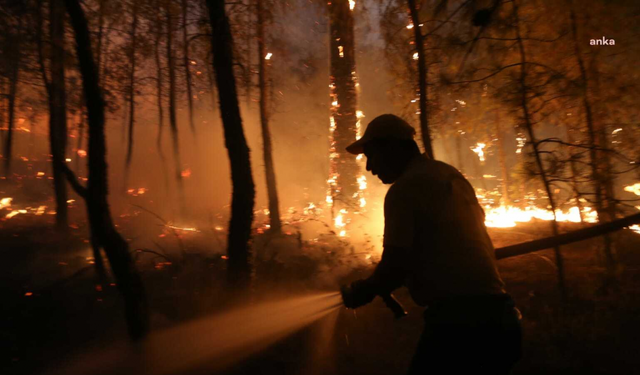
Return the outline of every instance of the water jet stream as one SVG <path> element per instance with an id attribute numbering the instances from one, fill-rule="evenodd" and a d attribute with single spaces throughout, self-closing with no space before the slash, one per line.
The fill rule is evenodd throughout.
<path id="1" fill-rule="evenodd" d="M 67 360 L 55 369 L 45 372 L 49 374 L 79 375 L 84 374 L 142 374 L 157 375 L 182 374 L 206 368 L 208 373 L 223 369 L 269 346 L 302 328 L 338 310 L 342 303 L 340 293 L 334 292 L 292 298 L 244 307 L 208 317 L 150 334 L 148 338 L 139 343 L 121 343 L 103 349 L 90 351 Z"/>

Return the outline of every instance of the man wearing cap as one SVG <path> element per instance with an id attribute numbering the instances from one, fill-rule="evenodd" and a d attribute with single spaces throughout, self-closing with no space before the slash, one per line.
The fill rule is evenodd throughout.
<path id="1" fill-rule="evenodd" d="M 419 305 L 427 307 L 424 314 L 425 328 L 410 367 L 409 374 L 463 374 L 467 373 L 508 374 L 521 355 L 521 335 L 518 312 L 510 296 L 506 293 L 495 263 L 494 249 L 484 223 L 484 211 L 478 202 L 473 188 L 460 172 L 453 167 L 421 153 L 413 137 L 416 130 L 396 115 L 386 114 L 373 119 L 359 140 L 347 147 L 347 151 L 354 154 L 364 153 L 367 158 L 366 169 L 379 177 L 384 184 L 392 184 L 387 193 L 384 204 L 385 229 L 382 258 L 371 277 L 351 283 L 344 298 L 345 307 L 356 308 L 371 302 L 377 295 L 384 296 L 400 286 L 407 286 L 413 300 Z"/>

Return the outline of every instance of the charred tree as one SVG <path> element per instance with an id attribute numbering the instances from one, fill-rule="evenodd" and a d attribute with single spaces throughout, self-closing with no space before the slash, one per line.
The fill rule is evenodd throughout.
<path id="1" fill-rule="evenodd" d="M 207 0 L 212 33 L 211 37 L 213 57 L 213 66 L 215 73 L 218 90 L 220 110 L 222 119 L 226 146 L 229 155 L 233 188 L 232 192 L 231 215 L 228 239 L 228 278 L 231 285 L 238 288 L 245 288 L 249 286 L 251 273 L 249 240 L 251 236 L 255 191 L 250 162 L 250 151 L 245 138 L 239 107 L 236 84 L 233 68 L 232 36 L 223 1 L 215 0 Z"/>
<path id="2" fill-rule="evenodd" d="M 348 0 L 337 0 L 329 3 L 330 31 L 330 83 L 332 104 L 331 108 L 332 116 L 331 130 L 332 128 L 330 175 L 331 195 L 334 207 L 339 202 L 342 206 L 349 207 L 357 206 L 358 183 L 357 178 L 360 168 L 357 163 L 356 156 L 347 152 L 345 148 L 356 139 L 358 130 L 356 76 L 355 48 L 354 37 L 354 18 Z"/>
<path id="3" fill-rule="evenodd" d="M 182 0 L 182 25 L 183 47 L 183 61 L 185 72 L 185 81 L 188 104 L 189 118 L 189 123 L 191 131 L 195 135 L 196 132 L 194 122 L 193 105 L 192 82 L 190 67 L 191 62 L 189 58 L 188 28 L 187 18 L 188 10 L 188 0 Z"/>
<path id="4" fill-rule="evenodd" d="M 124 300 L 129 334 L 134 339 L 142 338 L 147 334 L 149 326 L 149 312 L 144 287 L 130 254 L 128 244 L 115 228 L 108 203 L 108 180 L 106 156 L 105 125 L 105 105 L 91 46 L 90 35 L 85 14 L 78 0 L 64 0 L 74 32 L 76 44 L 76 53 L 82 78 L 83 92 L 87 109 L 89 134 L 88 161 L 88 183 L 86 187 L 81 186 L 73 173 L 66 168 L 67 175 L 71 184 L 84 199 L 86 203 L 93 244 L 103 248 L 109 260 L 118 288 Z"/>
<path id="5" fill-rule="evenodd" d="M 424 37 L 421 30 L 419 16 L 419 10 L 416 6 L 415 0 L 408 0 L 409 9 L 411 21 L 413 25 L 416 52 L 418 57 L 417 62 L 418 66 L 419 108 L 419 112 L 420 126 L 423 143 L 426 152 L 433 160 L 434 156 L 432 145 L 429 126 L 428 105 L 428 89 L 427 84 L 428 74 L 428 70 L 424 48 Z"/>
<path id="6" fill-rule="evenodd" d="M 274 233 L 279 233 L 282 227 L 280 217 L 279 205 L 273 156 L 271 136 L 269 126 L 268 100 L 269 101 L 267 82 L 267 72 L 268 66 L 266 58 L 265 37 L 265 14 L 266 10 L 263 5 L 263 0 L 256 0 L 257 25 L 258 59 L 260 100 L 259 101 L 261 126 L 263 146 L 263 160 L 264 158 L 270 222 L 270 230 Z"/>
<path id="7" fill-rule="evenodd" d="M 50 22 L 51 56 L 50 68 L 51 72 L 51 81 L 49 85 L 49 137 L 52 161 L 56 207 L 56 227 L 60 230 L 66 231 L 68 227 L 67 194 L 64 171 L 65 165 L 65 154 L 67 138 L 66 92 L 65 85 L 65 72 L 64 29 L 65 10 L 64 5 L 61 1 L 50 1 Z"/>
<path id="8" fill-rule="evenodd" d="M 138 15 L 138 1 L 132 1 L 132 20 L 129 38 L 130 40 L 129 63 L 130 62 L 128 94 L 129 109 L 128 114 L 128 138 L 126 160 L 125 165 L 126 172 L 127 177 L 132 160 L 134 139 L 133 139 L 135 120 L 135 101 L 136 85 L 135 87 L 136 58 Z"/>

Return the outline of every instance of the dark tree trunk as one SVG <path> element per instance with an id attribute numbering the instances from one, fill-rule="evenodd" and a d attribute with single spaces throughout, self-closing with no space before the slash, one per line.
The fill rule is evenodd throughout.
<path id="1" fill-rule="evenodd" d="M 160 158 L 162 171 L 163 171 L 165 191 L 168 192 L 169 186 L 168 174 L 165 156 L 162 145 L 162 138 L 164 127 L 163 92 L 163 83 L 164 79 L 162 71 L 162 65 L 160 53 L 160 46 L 162 35 L 162 21 L 159 11 L 156 15 L 155 24 L 154 59 L 156 67 L 156 98 L 158 113 L 158 131 L 156 143 L 156 147 Z M 160 1 L 156 0 L 155 4 L 158 9 L 160 9 Z"/>
<path id="2" fill-rule="evenodd" d="M 415 43 L 416 51 L 418 55 L 417 64 L 418 62 L 419 96 L 419 110 L 420 126 L 425 152 L 432 158 L 434 158 L 429 126 L 428 105 L 428 89 L 427 85 L 428 73 L 428 67 L 426 63 L 426 58 L 424 50 L 424 38 L 421 30 L 419 16 L 415 0 L 408 0 L 410 15 L 413 25 Z"/>
<path id="3" fill-rule="evenodd" d="M 76 150 L 83 149 L 84 133 L 85 127 L 85 118 L 86 116 L 84 108 L 80 111 L 80 119 L 78 129 L 78 137 L 76 146 Z M 76 151 L 75 160 L 75 171 L 79 174 L 81 170 L 80 159 L 79 155 Z"/>
<path id="4" fill-rule="evenodd" d="M 215 73 L 213 69 L 213 65 L 212 60 L 208 60 L 214 58 L 210 53 L 207 57 L 207 73 L 209 81 L 211 99 L 212 105 L 212 110 L 215 114 L 218 104 L 216 101 L 216 92 Z"/>
<path id="5" fill-rule="evenodd" d="M 97 42 L 96 55 L 96 62 L 99 79 L 101 79 L 102 53 L 102 49 L 104 29 L 104 15 L 105 11 L 104 6 L 105 0 L 99 0 L 99 4 L 98 13 L 99 13 Z"/>
<path id="6" fill-rule="evenodd" d="M 579 45 L 576 15 L 573 0 L 570 9 L 571 28 L 574 47 L 574 51 L 580 72 L 581 93 L 583 108 L 585 112 L 585 118 L 587 125 L 587 131 L 591 147 L 589 152 L 590 158 L 591 175 L 595 196 L 596 210 L 598 214 L 599 221 L 603 222 L 615 219 L 615 209 L 606 209 L 603 200 L 603 191 L 607 197 L 608 195 L 612 198 L 613 190 L 608 182 L 610 175 L 610 165 L 607 153 L 600 153 L 595 149 L 598 147 L 606 148 L 606 133 L 603 124 L 601 130 L 596 129 L 593 111 L 593 107 L 589 97 L 590 93 L 589 81 L 585 65 Z M 612 238 L 608 235 L 604 235 L 604 249 L 609 276 L 607 278 L 612 279 L 614 274 L 615 262 L 612 246 Z M 610 204 L 611 199 L 607 200 Z M 593 76 L 597 77 L 597 73 Z"/>
<path id="7" fill-rule="evenodd" d="M 581 194 L 579 189 L 578 176 L 578 169 L 576 163 L 576 158 L 571 147 L 569 147 L 568 150 L 570 163 L 571 179 L 571 184 L 576 202 L 576 206 L 578 207 L 579 211 L 580 222 L 584 222 L 583 213 L 583 207 L 581 201 Z M 567 143 L 573 144 L 574 142 L 569 124 L 565 124 L 566 130 Z"/>
<path id="8" fill-rule="evenodd" d="M 355 156 L 346 151 L 346 147 L 356 139 L 358 128 L 356 78 L 355 73 L 356 69 L 354 39 L 354 18 L 348 0 L 336 0 L 329 3 L 330 29 L 330 83 L 332 104 L 331 108 L 332 120 L 330 175 L 330 186 L 333 203 L 332 210 L 338 203 L 347 208 L 358 207 L 358 201 L 354 198 L 358 193 L 358 184 L 357 179 L 360 169 Z"/>
<path id="9" fill-rule="evenodd" d="M 501 173 L 502 181 L 501 188 L 502 186 L 502 200 L 504 205 L 510 205 L 509 190 L 509 176 L 506 159 L 506 153 L 504 141 L 504 133 L 502 129 L 502 126 L 499 114 L 496 110 L 496 135 L 498 139 L 499 155 Z"/>
<path id="10" fill-rule="evenodd" d="M 134 138 L 133 140 L 135 120 L 135 90 L 136 54 L 137 28 L 138 22 L 138 2 L 134 1 L 132 5 L 132 20 L 130 34 L 130 42 L 131 44 L 129 54 L 129 59 L 130 63 L 128 95 L 129 103 L 128 135 L 128 141 L 126 159 L 126 172 L 127 177 L 132 159 Z"/>
<path id="11" fill-rule="evenodd" d="M 253 81 L 252 76 L 251 68 L 252 62 L 252 51 L 251 47 L 252 43 L 252 12 L 247 10 L 246 15 L 246 24 L 244 30 L 245 43 L 247 47 L 246 52 L 246 63 L 244 64 L 243 75 L 245 89 L 246 101 L 247 108 L 251 108 L 252 102 Z M 247 8 L 250 8 L 253 0 L 247 0 Z"/>
<path id="12" fill-rule="evenodd" d="M 14 35 L 13 32 L 10 37 L 11 41 L 8 47 L 8 54 L 13 58 L 9 66 L 9 79 L 8 102 L 8 128 L 3 155 L 5 159 L 5 175 L 10 175 L 11 168 L 13 140 L 13 134 L 15 122 L 15 111 L 19 76 L 22 52 L 21 49 L 23 16 L 21 13 L 19 16 L 17 28 Z"/>
<path id="13" fill-rule="evenodd" d="M 275 170 L 273 161 L 271 136 L 269 126 L 268 100 L 267 75 L 267 64 L 265 58 L 266 55 L 264 26 L 265 11 L 263 4 L 263 0 L 256 0 L 257 26 L 258 56 L 259 65 L 260 115 L 263 145 L 263 155 L 265 166 L 266 183 L 267 187 L 270 223 L 270 228 L 273 233 L 279 233 L 281 230 L 281 224 Z"/>
<path id="14" fill-rule="evenodd" d="M 462 149 L 463 135 L 461 131 L 458 131 L 456 135 L 456 151 L 458 164 L 458 168 L 461 173 L 464 173 L 464 162 L 463 158 Z"/>
<path id="15" fill-rule="evenodd" d="M 114 274 L 118 288 L 124 299 L 129 333 L 134 340 L 147 335 L 149 319 L 147 302 L 143 284 L 130 255 L 128 244 L 116 230 L 111 215 L 107 199 L 108 191 L 105 132 L 105 106 L 102 90 L 98 80 L 97 69 L 93 56 L 86 17 L 78 0 L 64 0 L 75 35 L 77 56 L 79 64 L 88 116 L 89 130 L 88 165 L 88 184 L 86 188 L 78 188 L 77 180 L 71 182 L 84 197 L 87 207 L 92 239 L 94 243 L 104 248 Z"/>
<path id="16" fill-rule="evenodd" d="M 51 74 L 49 106 L 50 104 L 49 132 L 50 148 L 52 156 L 53 176 L 56 206 L 56 227 L 60 230 L 65 232 L 68 228 L 67 193 L 66 186 L 66 178 L 64 174 L 65 162 L 65 153 L 67 141 L 66 89 L 65 80 L 64 24 L 65 14 L 64 4 L 60 1 L 50 1 L 50 35 L 52 48 L 50 66 Z"/>
<path id="17" fill-rule="evenodd" d="M 230 284 L 239 288 L 245 288 L 249 285 L 251 273 L 249 240 L 251 236 L 255 191 L 251 170 L 250 153 L 244 134 L 238 101 L 236 83 L 234 75 L 232 49 L 233 43 L 228 19 L 225 10 L 223 1 L 215 0 L 207 0 L 212 32 L 213 67 L 215 72 L 218 89 L 220 109 L 225 138 L 225 144 L 228 150 L 231 168 L 231 175 L 233 188 L 228 240 L 228 275 Z"/>
<path id="18" fill-rule="evenodd" d="M 556 219 L 556 207 L 551 188 L 542 159 L 539 148 L 539 144 L 535 136 L 531 115 L 528 96 L 529 92 L 527 79 L 528 75 L 527 70 L 527 60 L 526 52 L 520 30 L 520 22 L 517 5 L 514 1 L 513 5 L 514 9 L 516 36 L 516 40 L 520 55 L 520 71 L 519 82 L 520 104 L 522 112 L 523 123 L 525 127 L 534 152 L 535 161 L 543 184 L 548 197 L 550 208 L 554 215 L 554 219 L 551 223 L 553 236 L 558 236 L 559 232 L 558 223 Z M 554 251 L 556 260 L 558 284 L 560 291 L 566 300 L 566 291 L 564 269 L 564 262 L 559 246 L 555 246 Z"/>
<path id="19" fill-rule="evenodd" d="M 170 6 L 171 2 L 167 0 L 166 4 L 167 50 L 167 66 L 169 77 L 169 120 L 173 145 L 175 168 L 175 174 L 180 194 L 182 194 L 182 187 L 181 164 L 179 146 L 179 140 L 177 124 L 176 105 L 176 87 L 175 66 L 173 46 L 173 24 Z"/>
<path id="20" fill-rule="evenodd" d="M 187 22 L 188 6 L 188 0 L 182 0 L 182 21 L 183 43 L 183 61 L 185 72 L 185 80 L 188 103 L 189 119 L 190 128 L 194 136 L 196 132 L 194 122 L 193 105 L 192 82 L 190 70 L 189 48 L 188 39 L 188 26 Z"/>

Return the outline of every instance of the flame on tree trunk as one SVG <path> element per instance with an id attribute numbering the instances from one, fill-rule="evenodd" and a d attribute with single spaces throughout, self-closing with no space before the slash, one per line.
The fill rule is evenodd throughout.
<path id="1" fill-rule="evenodd" d="M 251 271 L 249 261 L 250 250 L 249 243 L 251 232 L 255 194 L 254 184 L 251 172 L 250 151 L 244 134 L 238 101 L 236 83 L 233 68 L 232 36 L 223 1 L 215 0 L 207 0 L 212 33 L 211 37 L 213 57 L 213 67 L 215 72 L 219 98 L 219 103 L 225 138 L 225 144 L 228 151 L 231 166 L 232 190 L 231 217 L 229 226 L 228 243 L 228 279 L 231 285 L 238 288 L 247 288 L 250 282 Z"/>
<path id="2" fill-rule="evenodd" d="M 93 243 L 103 248 L 109 260 L 119 291 L 123 297 L 125 304 L 126 317 L 130 336 L 135 340 L 147 335 L 149 324 L 148 307 L 144 287 L 130 254 L 128 244 L 117 231 L 112 220 L 107 198 L 108 188 L 105 131 L 105 105 L 89 38 L 90 34 L 85 14 L 78 0 L 64 0 L 74 32 L 76 43 L 76 52 L 82 79 L 83 91 L 87 109 L 89 130 L 88 165 L 88 183 L 86 187 L 81 186 L 72 171 L 65 169 L 73 188 L 85 199 Z"/>
<path id="3" fill-rule="evenodd" d="M 267 70 L 264 28 L 265 10 L 263 6 L 263 0 L 256 0 L 257 28 L 258 55 L 260 102 L 259 101 L 261 126 L 263 145 L 263 157 L 265 165 L 265 173 L 268 196 L 269 213 L 270 221 L 270 230 L 274 233 L 279 233 L 281 230 L 281 224 L 276 179 L 272 151 L 272 145 L 269 125 L 268 100 L 269 100 L 266 80 L 267 74 Z"/>
<path id="4" fill-rule="evenodd" d="M 357 98 L 355 69 L 354 20 L 348 0 L 336 0 L 329 3 L 330 25 L 330 81 L 332 104 L 332 130 L 330 176 L 330 185 L 333 208 L 339 202 L 346 207 L 357 207 L 356 195 L 358 191 L 357 175 L 361 171 L 355 156 L 347 152 L 346 147 L 356 140 L 357 132 Z"/>
<path id="5" fill-rule="evenodd" d="M 49 90 L 49 138 L 52 161 L 56 207 L 56 227 L 60 230 L 66 231 L 68 227 L 67 192 L 64 172 L 65 162 L 65 152 L 67 140 L 67 126 L 65 81 L 64 24 L 65 6 L 59 1 L 50 1 L 50 35 L 52 48 L 50 68 L 51 72 L 51 80 Z"/>
<path id="6" fill-rule="evenodd" d="M 410 13 L 411 21 L 413 25 L 415 46 L 418 57 L 417 61 L 418 65 L 419 93 L 419 112 L 421 134 L 425 151 L 433 160 L 434 156 L 429 128 L 428 107 L 428 89 L 427 85 L 428 71 L 424 49 L 424 38 L 421 30 L 418 11 L 415 0 L 408 0 L 408 4 Z"/>

